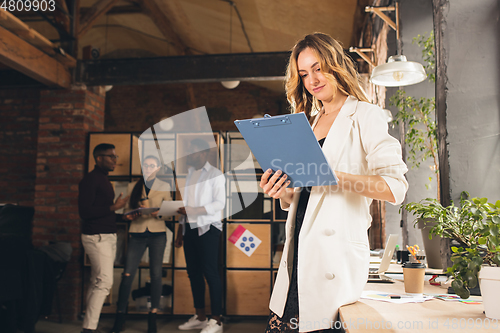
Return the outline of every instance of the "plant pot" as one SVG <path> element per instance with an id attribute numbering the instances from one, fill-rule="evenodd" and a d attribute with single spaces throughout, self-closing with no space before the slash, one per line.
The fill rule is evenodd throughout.
<path id="1" fill-rule="evenodd" d="M 422 238 L 424 243 L 424 247 L 426 255 L 427 264 L 429 268 L 440 269 L 444 269 L 441 261 L 441 239 L 443 238 L 435 235 L 429 240 L 429 231 L 435 224 L 432 219 L 418 219 L 418 228 L 421 229 Z"/>
<path id="2" fill-rule="evenodd" d="M 479 272 L 479 282 L 481 290 L 485 312 L 486 317 L 500 320 L 500 267 L 483 266 Z"/>

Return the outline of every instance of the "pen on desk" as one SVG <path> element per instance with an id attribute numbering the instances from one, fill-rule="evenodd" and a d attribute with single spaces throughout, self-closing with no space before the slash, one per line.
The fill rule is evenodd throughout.
<path id="1" fill-rule="evenodd" d="M 399 295 L 389 295 L 391 299 L 401 299 L 401 296 Z"/>

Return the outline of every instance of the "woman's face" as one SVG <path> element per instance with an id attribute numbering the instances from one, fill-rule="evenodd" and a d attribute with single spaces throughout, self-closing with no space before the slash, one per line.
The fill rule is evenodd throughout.
<path id="1" fill-rule="evenodd" d="M 330 102 L 336 94 L 336 88 L 329 82 L 321 71 L 319 60 L 311 48 L 305 48 L 299 55 L 297 61 L 298 72 L 300 76 L 304 86 L 308 92 L 322 102 Z"/>
<path id="2" fill-rule="evenodd" d="M 150 177 L 152 175 L 158 171 L 159 167 L 156 160 L 151 158 L 149 158 L 144 160 L 142 167 L 144 178 L 146 180 L 148 180 Z"/>

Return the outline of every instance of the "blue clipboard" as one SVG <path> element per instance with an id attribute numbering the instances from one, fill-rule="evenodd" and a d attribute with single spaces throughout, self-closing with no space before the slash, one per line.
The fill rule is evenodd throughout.
<path id="1" fill-rule="evenodd" d="M 291 182 L 290 186 L 297 187 L 324 186 L 337 185 L 337 179 L 330 167 L 304 113 L 275 116 L 264 115 L 264 118 L 238 120 L 234 122 L 255 157 L 264 171 L 270 168 L 274 171 L 280 170 L 288 175 Z"/>

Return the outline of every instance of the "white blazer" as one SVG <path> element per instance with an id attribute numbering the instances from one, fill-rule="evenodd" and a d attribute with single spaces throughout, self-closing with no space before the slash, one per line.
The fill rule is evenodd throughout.
<path id="1" fill-rule="evenodd" d="M 371 217 L 369 209 L 372 199 L 351 192 L 343 191 L 334 186 L 318 186 L 312 188 L 299 238 L 297 275 L 299 300 L 299 333 L 329 328 L 337 317 L 339 306 L 358 301 L 367 279 L 369 267 L 369 245 L 367 231 L 371 223 Z M 403 201 L 409 185 L 404 176 L 408 169 L 402 160 L 400 142 L 388 134 L 388 127 L 382 108 L 349 96 L 337 116 L 328 133 L 322 148 L 332 170 L 361 175 L 380 175 L 387 182 L 398 205 Z M 287 296 L 293 261 L 293 243 L 296 211 L 300 195 L 300 188 L 294 188 L 293 202 L 287 207 L 281 207 L 289 211 L 286 223 L 286 239 L 278 273 L 270 302 L 270 310 L 282 317 Z"/>

